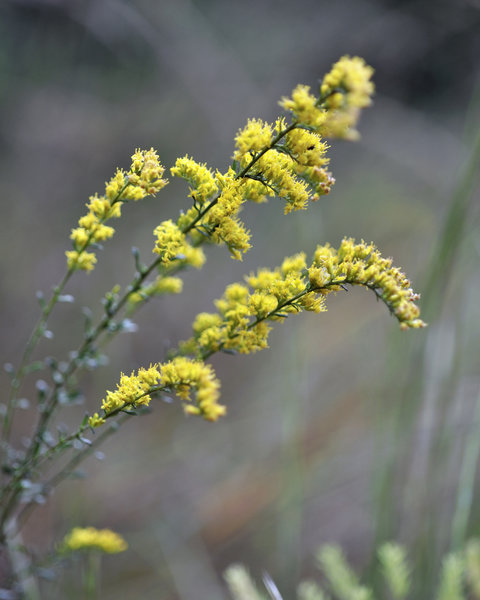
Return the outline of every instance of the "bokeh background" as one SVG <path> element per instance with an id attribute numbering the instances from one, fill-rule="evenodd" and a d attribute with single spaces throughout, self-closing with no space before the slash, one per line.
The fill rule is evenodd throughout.
<path id="1" fill-rule="evenodd" d="M 267 570 L 287 599 L 301 577 L 315 575 L 314 552 L 322 542 L 339 542 L 358 569 L 370 570 L 376 543 L 392 538 L 408 545 L 415 567 L 418 599 L 430 596 L 441 553 L 480 533 L 480 498 L 477 479 L 480 432 L 480 332 L 479 138 L 480 4 L 477 0 L 399 1 L 229 0 L 4 0 L 0 4 L 0 199 L 1 205 L 0 300 L 1 360 L 16 363 L 39 312 L 35 290 L 49 291 L 64 273 L 68 236 L 89 198 L 119 166 L 127 167 L 134 147 L 155 147 L 167 168 L 184 153 L 221 170 L 230 163 L 235 132 L 252 116 L 273 120 L 279 113 L 278 100 L 300 82 L 314 86 L 339 56 L 359 54 L 375 68 L 376 102 L 362 117 L 360 142 L 331 141 L 331 167 L 337 183 L 330 194 L 304 212 L 284 216 L 280 201 L 246 208 L 242 216 L 252 230 L 254 245 L 241 264 L 231 260 L 224 248 L 210 248 L 204 270 L 185 274 L 184 294 L 152 302 L 137 316 L 138 332 L 119 337 L 109 351 L 110 364 L 83 377 L 82 386 L 90 413 L 123 372 L 163 359 L 167 350 L 188 336 L 195 313 L 209 309 L 226 286 L 258 266 L 277 266 L 285 255 L 329 241 L 336 246 L 344 235 L 372 240 L 412 277 L 429 329 L 402 333 L 385 308 L 363 289 L 331 297 L 329 313 L 291 318 L 274 330 L 269 351 L 249 357 L 213 357 L 229 416 L 214 425 L 184 416 L 178 404 L 156 403 L 152 415 L 133 419 L 103 447 L 105 460 L 90 459 L 83 467 L 88 477 L 62 484 L 52 501 L 30 520 L 26 538 L 39 555 L 48 551 L 74 524 L 114 528 L 128 540 L 129 552 L 104 560 L 102 599 L 226 599 L 222 573 L 231 562 L 243 562 L 257 578 Z M 130 249 L 135 244 L 148 262 L 156 224 L 188 206 L 184 182 L 174 181 L 156 197 L 127 208 L 92 275 L 78 274 L 68 287 L 76 304 L 60 305 L 50 324 L 56 338 L 44 341 L 38 353 L 59 356 L 79 345 L 83 305 L 101 314 L 100 297 L 117 283 L 129 283 L 134 267 Z M 75 598 L 75 577 L 68 574 L 62 584 L 45 584 L 45 597 Z M 28 435 L 33 417 L 27 410 L 15 421 L 18 439 Z M 68 424 L 79 422 L 85 406 L 66 409 L 61 418 Z"/>

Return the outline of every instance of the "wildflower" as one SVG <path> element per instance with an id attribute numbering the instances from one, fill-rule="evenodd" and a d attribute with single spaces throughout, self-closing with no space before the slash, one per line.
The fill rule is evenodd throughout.
<path id="1" fill-rule="evenodd" d="M 183 357 L 177 357 L 171 361 L 160 366 L 160 385 L 165 388 L 174 390 L 184 403 L 184 409 L 187 414 L 202 415 L 206 420 L 215 421 L 226 413 L 226 407 L 218 403 L 220 383 L 216 377 L 212 367 L 199 360 L 193 360 Z M 191 397 L 194 392 L 194 398 Z"/>
<path id="2" fill-rule="evenodd" d="M 234 159 L 240 161 L 241 168 L 245 167 L 252 156 L 270 146 L 272 138 L 272 126 L 264 122 L 260 119 L 249 119 L 246 126 L 238 132 L 235 138 L 235 146 Z"/>
<path id="3" fill-rule="evenodd" d="M 104 412 L 104 416 L 100 418 L 96 412 L 89 420 L 89 425 L 93 427 L 99 426 L 104 423 L 105 419 L 123 410 L 134 408 L 141 405 L 148 406 L 151 400 L 151 394 L 166 391 L 175 392 L 184 403 L 185 413 L 202 415 L 205 419 L 215 421 L 226 412 L 226 408 L 218 403 L 220 383 L 216 377 L 212 367 L 201 361 L 178 357 L 167 363 L 151 365 L 148 369 L 140 368 L 137 373 L 133 372 L 128 376 L 122 373 L 116 391 L 108 391 L 101 407 Z"/>
<path id="4" fill-rule="evenodd" d="M 293 90 L 291 98 L 282 97 L 280 104 L 284 109 L 290 111 L 298 122 L 311 128 L 318 131 L 326 120 L 326 111 L 318 106 L 318 99 L 310 91 L 310 87 L 305 85 L 299 85 Z"/>
<path id="5" fill-rule="evenodd" d="M 79 219 L 78 227 L 72 230 L 70 237 L 72 240 L 74 249 L 66 252 L 68 270 L 81 270 L 92 271 L 96 262 L 95 254 L 85 251 L 88 247 L 96 243 L 104 241 L 112 237 L 114 233 L 114 228 L 105 224 L 106 220 L 120 217 L 122 204 L 131 200 L 136 201 L 148 195 L 153 195 L 166 185 L 167 181 L 163 179 L 164 168 L 159 162 L 155 151 L 151 149 L 147 151 L 136 150 L 132 158 L 132 164 L 128 173 L 118 168 L 114 175 L 105 185 L 105 193 L 102 197 L 97 195 L 91 196 L 87 205 L 88 213 Z"/>
<path id="6" fill-rule="evenodd" d="M 323 105 L 332 108 L 337 109 L 343 106 L 362 108 L 369 106 L 371 103 L 371 97 L 374 91 L 374 86 L 371 80 L 373 73 L 373 68 L 366 64 L 362 58 L 358 57 L 349 57 L 348 55 L 343 57 L 334 64 L 330 72 L 326 74 L 322 82 L 320 89 Z"/>
<path id="7" fill-rule="evenodd" d="M 145 301 L 154 296 L 166 294 L 178 294 L 182 292 L 183 286 L 183 281 L 177 277 L 168 277 L 161 275 L 156 278 L 156 280 L 144 286 L 137 292 L 131 293 L 128 298 L 129 307 L 132 308 L 143 301 Z"/>
<path id="8" fill-rule="evenodd" d="M 61 551 L 65 553 L 81 550 L 95 549 L 107 553 L 119 553 L 125 551 L 128 546 L 125 540 L 120 535 L 109 529 L 97 529 L 93 527 L 84 528 L 74 527 L 70 533 L 66 535 L 60 547 Z"/>
<path id="9" fill-rule="evenodd" d="M 322 134 L 327 137 L 344 137 L 350 139 L 355 139 L 359 136 L 355 128 L 361 109 L 370 105 L 374 90 L 374 86 L 371 80 L 373 69 L 365 63 L 363 58 L 344 56 L 334 64 L 330 72 L 324 76 L 320 89 L 322 106 L 327 107 L 326 120 L 322 126 Z"/>
<path id="10" fill-rule="evenodd" d="M 89 427 L 94 428 L 98 427 L 102 425 L 106 422 L 104 418 L 100 417 L 98 413 L 96 411 L 93 416 L 89 417 L 88 422 Z"/>
<path id="11" fill-rule="evenodd" d="M 167 220 L 162 223 L 153 231 L 156 236 L 155 249 L 152 251 L 161 257 L 162 263 L 167 264 L 176 258 L 181 257 L 185 248 L 185 235 L 172 220 Z"/>
<path id="12" fill-rule="evenodd" d="M 158 369 L 158 364 L 153 364 L 148 369 L 140 368 L 136 376 L 133 371 L 130 376 L 121 373 L 120 381 L 115 391 L 108 391 L 106 396 L 102 403 L 101 407 L 106 416 L 120 411 L 130 406 L 135 407 L 141 405 L 148 406 L 151 399 L 150 394 L 151 388 L 155 387 L 160 377 L 160 373 Z"/>
<path id="13" fill-rule="evenodd" d="M 384 302 L 398 320 L 402 329 L 424 327 L 425 323 L 419 318 L 420 311 L 415 302 L 419 297 L 410 287 L 410 282 L 398 268 L 392 266 L 392 260 L 383 258 L 377 248 L 372 244 L 367 244 L 363 241 L 358 244 L 351 238 L 345 238 L 337 251 L 328 244 L 317 247 L 312 265 L 309 271 L 309 278 L 312 289 L 324 294 L 341 289 L 340 286 L 344 284 L 361 285 L 374 291 Z"/>
<path id="14" fill-rule="evenodd" d="M 172 175 L 180 177 L 186 180 L 191 186 L 189 196 L 193 198 L 195 202 L 201 205 L 207 200 L 216 194 L 218 189 L 215 178 L 210 170 L 205 164 L 198 163 L 187 156 L 177 159 L 175 166 L 171 168 Z"/>

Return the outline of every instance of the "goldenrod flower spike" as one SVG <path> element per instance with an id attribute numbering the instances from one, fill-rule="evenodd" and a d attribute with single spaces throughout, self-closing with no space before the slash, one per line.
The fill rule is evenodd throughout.
<path id="1" fill-rule="evenodd" d="M 140 368 L 136 375 L 133 371 L 129 376 L 122 373 L 116 391 L 108 391 L 106 396 L 102 403 L 103 417 L 96 413 L 88 419 L 88 425 L 93 428 L 102 426 L 107 419 L 122 411 L 132 410 L 140 406 L 148 406 L 151 400 L 151 394 L 162 392 L 175 392 L 184 404 L 184 409 L 187 414 L 201 415 L 207 420 L 214 421 L 226 413 L 226 408 L 218 403 L 220 383 L 216 377 L 213 368 L 202 361 L 183 357 L 177 357 L 171 361 L 164 364 L 151 365 L 148 369 Z"/>
<path id="2" fill-rule="evenodd" d="M 180 177 L 186 180 L 190 185 L 190 195 L 196 204 L 202 205 L 216 194 L 218 189 L 214 176 L 205 164 L 198 163 L 187 156 L 177 159 L 174 167 L 171 168 L 172 175 Z"/>
<path id="3" fill-rule="evenodd" d="M 361 109 L 370 105 L 372 96 L 374 92 L 374 85 L 371 80 L 374 71 L 361 57 L 344 56 L 332 66 L 331 71 L 326 74 L 321 84 L 319 98 L 312 94 L 309 86 L 299 85 L 293 90 L 291 98 L 283 98 L 280 103 L 283 108 L 291 112 L 295 120 L 301 125 L 313 130 L 323 137 L 337 137 L 351 139 L 358 139 L 358 133 L 355 128 Z"/>
<path id="4" fill-rule="evenodd" d="M 108 219 L 120 217 L 122 204 L 129 201 L 135 201 L 156 193 L 166 185 L 167 181 L 163 179 L 164 167 L 159 163 L 157 153 L 151 149 L 147 151 L 136 150 L 132 157 L 131 169 L 127 172 L 117 168 L 115 175 L 105 184 L 105 193 L 102 197 L 97 195 L 91 196 L 87 205 L 88 213 L 79 219 L 78 227 L 72 230 L 71 237 L 74 249 L 66 252 L 68 269 L 72 271 L 77 270 L 91 271 L 96 263 L 96 257 L 94 253 L 86 251 L 89 247 L 112 237 L 114 233 L 114 228 L 104 224 Z"/>
<path id="5" fill-rule="evenodd" d="M 93 527 L 84 528 L 74 527 L 70 533 L 66 535 L 60 547 L 60 552 L 65 553 L 82 550 L 98 550 L 110 554 L 123 552 L 128 548 L 128 544 L 120 535 L 109 529 L 97 529 Z"/>
<path id="6" fill-rule="evenodd" d="M 402 329 L 424 327 L 425 323 L 419 318 L 419 309 L 414 303 L 418 296 L 410 287 L 410 283 L 399 269 L 393 267 L 391 259 L 384 259 L 373 244 L 356 243 L 352 238 L 345 238 L 337 251 L 329 245 L 318 246 L 311 266 L 307 268 L 304 252 L 285 258 L 281 266 L 275 269 L 261 269 L 245 278 L 247 285 L 238 283 L 229 285 L 220 299 L 215 302 L 218 313 L 200 313 L 194 321 L 192 338 L 180 344 L 179 352 L 184 355 L 192 355 L 203 359 L 220 350 L 235 351 L 241 353 L 252 353 L 268 347 L 268 335 L 271 329 L 267 322 L 281 321 L 290 314 L 305 311 L 320 313 L 326 311 L 325 298 L 329 293 L 339 291 L 347 284 L 364 286 L 374 291 L 384 302 L 398 320 Z"/>
<path id="7" fill-rule="evenodd" d="M 392 260 L 383 258 L 377 248 L 372 244 L 367 244 L 363 241 L 358 244 L 351 238 L 345 238 L 337 251 L 328 244 L 317 247 L 312 265 L 308 271 L 309 279 L 312 290 L 324 294 L 341 289 L 342 285 L 348 284 L 364 286 L 374 291 L 385 303 L 398 320 L 402 329 L 425 327 L 425 323 L 419 318 L 420 311 L 415 302 L 420 297 L 411 289 L 409 279 L 397 268 L 392 266 Z"/>

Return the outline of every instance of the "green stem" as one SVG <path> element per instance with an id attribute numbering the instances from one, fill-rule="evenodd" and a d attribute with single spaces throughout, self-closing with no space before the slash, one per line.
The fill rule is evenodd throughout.
<path id="1" fill-rule="evenodd" d="M 10 436 L 13 417 L 13 412 L 18 391 L 23 380 L 28 361 L 40 338 L 44 333 L 46 324 L 51 313 L 59 297 L 73 273 L 73 269 L 69 269 L 60 283 L 54 289 L 53 295 L 42 311 L 42 315 L 34 329 L 28 341 L 19 366 L 12 380 L 6 414 L 4 418 L 2 430 L 3 448 L 6 448 Z"/>
<path id="2" fill-rule="evenodd" d="M 99 598 L 100 570 L 100 566 L 101 556 L 96 552 L 91 550 L 86 553 L 85 560 L 86 562 L 83 580 L 84 585 L 85 599 L 88 600 L 95 600 Z"/>
<path id="3" fill-rule="evenodd" d="M 2 431 L 3 449 L 6 451 L 11 431 L 13 416 L 17 394 L 23 380 L 28 362 L 40 338 L 43 334 L 45 330 L 46 324 L 51 313 L 65 287 L 75 270 L 72 266 L 67 271 L 61 282 L 54 288 L 52 296 L 47 304 L 43 307 L 41 316 L 28 341 L 19 366 L 12 380 L 7 408 L 3 423 Z M 128 181 L 119 191 L 111 203 L 112 208 L 120 200 L 123 193 L 130 184 Z M 90 245 L 94 232 L 90 232 L 87 239 L 84 243 L 82 248 L 78 251 L 80 256 Z M 108 219 L 108 215 L 100 219 L 100 223 L 104 223 Z"/>
<path id="4" fill-rule="evenodd" d="M 62 381 L 55 383 L 44 406 L 33 438 L 33 442 L 21 466 L 9 484 L 3 491 L 3 496 L 12 490 L 12 494 L 3 512 L 1 523 L 5 523 L 14 507 L 21 490 L 19 484 L 22 478 L 28 473 L 30 469 L 38 467 L 38 455 L 49 423 L 58 405 L 58 391 L 74 374 L 81 365 L 83 359 L 98 339 L 108 328 L 109 324 L 127 302 L 129 297 L 140 289 L 142 284 L 161 261 L 161 257 L 157 257 L 148 268 L 139 272 L 124 294 L 100 321 L 94 329 L 85 339 L 66 368 Z M 55 291 L 54 295 L 48 304 L 42 319 L 35 330 L 35 335 L 28 345 L 21 367 L 22 375 L 26 363 L 38 340 L 48 317 L 60 294 L 73 272 L 69 270 L 65 278 Z M 268 146 L 254 156 L 242 171 L 236 175 L 235 180 L 244 177 L 260 158 L 271 149 L 290 131 L 297 127 L 298 123 L 294 121 L 287 127 L 278 133 Z M 185 234 L 192 230 L 195 226 L 219 200 L 220 193 L 183 230 Z M 55 455 L 58 450 L 64 448 L 65 440 L 48 451 L 45 458 L 40 458 L 41 463 Z M 12 409 L 14 401 L 9 403 L 8 417 L 3 424 L 10 431 Z M 277 307 L 276 311 L 280 310 L 303 295 L 309 292 L 304 292 Z M 80 430 L 68 437 L 68 440 L 75 439 L 84 430 Z M 270 314 L 249 325 L 253 327 L 272 315 Z M 119 199 L 124 190 L 129 184 L 127 183 L 117 196 L 112 205 Z M 82 249 L 82 253 L 89 244 L 90 237 Z"/>
<path id="5" fill-rule="evenodd" d="M 52 490 L 63 481 L 68 478 L 77 467 L 113 434 L 117 431 L 120 426 L 128 419 L 130 415 L 124 414 L 114 422 L 92 441 L 91 445 L 86 446 L 71 458 L 63 468 L 49 479 L 43 486 L 45 490 Z M 36 505 L 34 501 L 30 501 L 23 506 L 17 517 L 18 525 L 19 532 L 24 525 L 30 512 Z"/>
<path id="6" fill-rule="evenodd" d="M 141 285 L 162 260 L 160 256 L 152 262 L 150 266 L 138 274 L 123 296 L 103 318 L 95 328 L 86 338 L 67 367 L 63 378 L 66 382 L 76 371 L 82 359 L 97 339 L 107 328 L 112 318 L 116 316 L 126 303 L 131 295 L 140 289 Z M 44 433 L 57 405 L 57 393 L 62 385 L 61 381 L 55 384 L 44 409 L 37 428 L 32 449 L 27 458 L 36 457 L 42 441 Z M 290 131 L 298 126 L 297 122 L 294 122 L 277 134 L 270 144 L 252 158 L 248 165 L 237 175 L 236 179 L 243 177 L 264 154 L 273 147 Z M 183 233 L 187 233 L 192 230 L 197 222 L 217 203 L 220 195 L 207 205 L 188 226 L 184 228 Z"/>

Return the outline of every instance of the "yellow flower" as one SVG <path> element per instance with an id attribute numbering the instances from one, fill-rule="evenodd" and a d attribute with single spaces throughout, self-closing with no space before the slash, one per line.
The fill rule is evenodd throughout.
<path id="1" fill-rule="evenodd" d="M 286 110 L 291 111 L 298 122 L 318 130 L 323 124 L 325 120 L 325 111 L 317 106 L 317 97 L 310 93 L 310 86 L 299 85 L 293 90 L 291 98 L 283 97 L 279 104 Z"/>
<path id="2" fill-rule="evenodd" d="M 334 64 L 330 72 L 326 74 L 322 82 L 320 90 L 325 106 L 336 109 L 344 106 L 362 108 L 370 105 L 372 96 L 374 91 L 374 84 L 370 81 L 374 71 L 361 57 L 349 57 L 347 54 Z"/>
<path id="3" fill-rule="evenodd" d="M 119 218 L 121 214 L 121 207 L 124 202 L 131 200 L 138 200 L 148 195 L 154 194 L 164 187 L 168 182 L 162 178 L 165 169 L 159 162 L 155 151 L 151 149 L 147 151 L 137 150 L 132 157 L 132 164 L 129 172 L 118 169 L 112 178 L 105 184 L 105 193 L 102 197 L 97 195 L 91 196 L 87 205 L 88 213 L 80 218 L 78 223 L 79 227 L 73 229 L 70 237 L 73 242 L 74 251 L 66 251 L 67 265 L 70 270 L 81 270 L 92 271 L 96 262 L 95 254 L 85 252 L 87 248 L 93 244 L 107 240 L 113 236 L 114 231 L 112 227 L 105 225 L 105 221 L 112 218 Z"/>
<path id="4" fill-rule="evenodd" d="M 61 552 L 69 552 L 81 550 L 99 550 L 106 553 L 119 553 L 125 551 L 128 546 L 125 540 L 118 534 L 108 529 L 97 529 L 93 527 L 81 528 L 76 526 L 70 533 L 66 535 L 60 547 Z"/>
<path id="5" fill-rule="evenodd" d="M 392 260 L 383 258 L 378 250 L 374 245 L 363 242 L 357 244 L 353 238 L 345 238 L 337 251 L 328 244 L 317 247 L 312 265 L 309 271 L 309 278 L 312 289 L 321 293 L 326 293 L 339 290 L 341 286 L 345 284 L 360 285 L 373 290 L 384 302 L 398 320 L 402 329 L 424 327 L 425 323 L 419 318 L 420 311 L 415 302 L 419 297 L 410 287 L 410 283 L 404 274 L 397 268 L 392 266 Z"/>
<path id="6" fill-rule="evenodd" d="M 89 417 L 88 421 L 88 425 L 92 428 L 95 428 L 100 426 L 104 424 L 106 421 L 101 417 L 99 415 L 96 411 L 93 416 Z"/>
<path id="7" fill-rule="evenodd" d="M 133 371 L 130 376 L 121 373 L 120 381 L 115 392 L 108 391 L 106 396 L 102 403 L 101 407 L 107 417 L 111 412 L 117 412 L 126 408 L 142 405 L 148 406 L 151 399 L 150 395 L 152 387 L 156 386 L 160 376 L 160 372 L 157 364 L 153 364 L 148 369 L 140 368 L 136 376 Z"/>
<path id="8" fill-rule="evenodd" d="M 355 128 L 361 109 L 370 105 L 374 90 L 374 86 L 371 80 L 373 73 L 372 67 L 368 66 L 362 58 L 345 56 L 334 64 L 331 70 L 324 78 L 320 87 L 322 105 L 327 109 L 325 121 L 322 126 L 321 133 L 327 137 L 343 137 L 349 139 L 358 139 L 358 133 Z"/>
<path id="9" fill-rule="evenodd" d="M 218 403 L 220 383 L 216 377 L 212 367 L 204 362 L 183 357 L 178 357 L 160 367 L 161 373 L 160 384 L 175 391 L 185 404 L 184 409 L 187 414 L 201 414 L 206 420 L 215 421 L 226 413 L 226 407 Z M 194 392 L 194 398 L 191 397 Z"/>
<path id="10" fill-rule="evenodd" d="M 214 176 L 205 164 L 198 163 L 187 156 L 177 159 L 175 166 L 171 168 L 172 175 L 180 177 L 186 180 L 191 186 L 189 195 L 193 198 L 195 202 L 202 204 L 217 193 L 218 189 Z"/>
<path id="11" fill-rule="evenodd" d="M 235 138 L 235 146 L 234 159 L 239 161 L 242 167 L 246 166 L 251 159 L 252 155 L 261 151 L 270 145 L 272 138 L 272 126 L 264 122 L 260 119 L 249 119 L 246 126 L 238 132 Z"/>
<path id="12" fill-rule="evenodd" d="M 167 220 L 162 223 L 154 230 L 154 234 L 156 237 L 155 247 L 153 252 L 160 255 L 162 263 L 167 264 L 177 258 L 182 258 L 186 242 L 185 235 L 172 220 Z"/>

